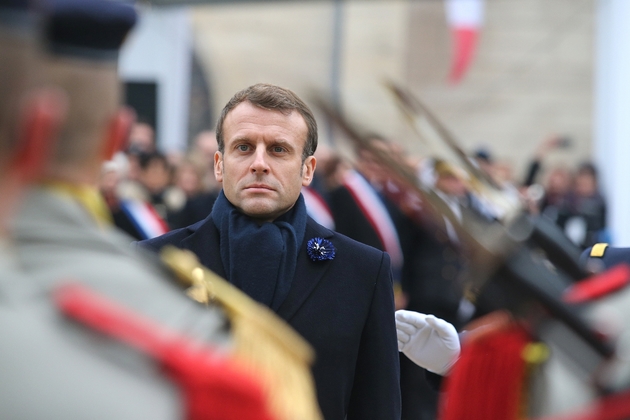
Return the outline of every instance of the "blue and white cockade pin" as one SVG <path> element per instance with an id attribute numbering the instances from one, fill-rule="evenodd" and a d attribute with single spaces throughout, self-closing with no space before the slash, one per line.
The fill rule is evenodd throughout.
<path id="1" fill-rule="evenodd" d="M 335 256 L 336 250 L 333 244 L 328 240 L 324 239 L 320 237 L 316 237 L 311 239 L 307 243 L 307 252 L 309 256 L 313 261 L 317 261 L 332 260 Z"/>

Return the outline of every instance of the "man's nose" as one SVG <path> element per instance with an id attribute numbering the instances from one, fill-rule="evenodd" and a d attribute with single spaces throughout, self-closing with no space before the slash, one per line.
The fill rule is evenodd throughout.
<path id="1" fill-rule="evenodd" d="M 266 149 L 263 147 L 257 147 L 254 154 L 254 159 L 250 167 L 251 173 L 268 173 L 269 169 L 269 165 L 268 165 Z"/>

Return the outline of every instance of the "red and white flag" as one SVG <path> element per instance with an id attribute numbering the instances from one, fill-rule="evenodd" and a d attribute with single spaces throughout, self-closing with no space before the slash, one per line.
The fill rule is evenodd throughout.
<path id="1" fill-rule="evenodd" d="M 485 6 L 485 0 L 445 0 L 446 14 L 448 24 L 451 29 L 453 40 L 453 53 L 449 77 L 449 81 L 454 84 L 458 83 L 462 79 L 468 68 L 473 58 L 478 39 L 479 32 L 483 23 Z"/>

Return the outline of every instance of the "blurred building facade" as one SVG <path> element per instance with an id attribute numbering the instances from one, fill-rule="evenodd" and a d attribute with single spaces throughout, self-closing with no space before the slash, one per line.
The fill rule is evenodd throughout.
<path id="1" fill-rule="evenodd" d="M 329 93 L 332 86 L 339 86 L 342 107 L 355 121 L 402 143 L 412 152 L 425 153 L 424 147 L 408 128 L 381 82 L 391 79 L 411 87 L 450 128 L 468 150 L 483 145 L 494 151 L 498 157 L 509 160 L 520 173 L 538 141 L 551 132 L 569 135 L 574 139 L 573 148 L 560 158 L 575 161 L 590 158 L 592 137 L 595 0 L 487 0 L 477 50 L 470 69 L 458 85 L 449 84 L 447 79 L 451 55 L 451 42 L 443 1 L 409 0 L 365 1 L 356 0 L 341 2 L 284 2 L 207 6 L 192 8 L 196 47 L 215 89 L 214 104 L 224 104 L 236 90 L 253 83 L 264 81 L 289 86 L 305 97 L 315 88 Z M 336 46 L 341 52 L 337 84 L 332 80 Z M 342 19 L 340 36 L 334 37 L 336 7 L 341 9 Z"/>

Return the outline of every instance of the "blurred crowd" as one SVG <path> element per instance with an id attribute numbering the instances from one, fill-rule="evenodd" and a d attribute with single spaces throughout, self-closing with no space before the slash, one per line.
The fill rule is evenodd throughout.
<path id="1" fill-rule="evenodd" d="M 606 223 L 606 202 L 599 188 L 597 168 L 590 162 L 583 162 L 573 168 L 563 164 L 549 165 L 546 159 L 551 153 L 561 151 L 571 146 L 571 138 L 553 135 L 542 140 L 528 164 L 524 175 L 520 180 L 509 163 L 495 159 L 491 150 L 480 148 L 471 153 L 471 163 L 484 173 L 501 192 L 501 203 L 494 202 L 479 191 L 479 182 L 460 164 L 444 161 L 439 158 L 410 155 L 399 145 L 376 135 L 368 135 L 389 154 L 398 158 L 415 171 L 419 181 L 424 187 L 437 190 L 443 198 L 454 197 L 489 219 L 502 219 L 507 207 L 523 209 L 533 215 L 541 215 L 556 223 L 576 246 L 585 249 L 596 243 L 610 241 Z M 155 130 L 148 122 L 137 121 L 132 128 L 127 148 L 104 165 L 101 180 L 101 191 L 109 206 L 117 226 L 138 239 L 147 239 L 173 229 L 184 227 L 204 219 L 209 213 L 221 186 L 216 182 L 214 174 L 214 155 L 217 150 L 215 133 L 211 129 L 198 133 L 186 153 L 162 153 L 156 145 Z M 320 144 L 317 153 L 317 173 L 312 185 L 305 193 L 314 211 L 313 194 L 326 205 L 322 211 L 329 212 L 339 194 L 339 187 L 343 186 L 348 173 L 356 169 L 380 192 L 387 183 L 383 168 L 365 151 L 358 152 L 356 162 L 350 162 L 326 144 Z M 310 215 L 328 227 L 334 227 L 334 221 L 320 213 Z M 407 197 L 401 205 L 415 207 L 414 198 Z M 363 238 L 365 242 L 377 246 L 378 242 Z M 348 218 L 348 214 L 336 214 L 335 218 Z"/>
<path id="2" fill-rule="evenodd" d="M 544 168 L 545 157 L 554 150 L 567 148 L 571 146 L 571 138 L 559 136 L 550 136 L 540 144 L 534 157 L 530 163 L 526 177 L 521 186 L 522 197 L 530 212 L 534 214 L 541 214 L 555 222 L 576 245 L 583 249 L 587 248 L 598 242 L 610 242 L 606 219 L 606 202 L 601 192 L 598 180 L 598 170 L 592 162 L 583 162 L 575 168 L 559 165 Z"/>
<path id="3" fill-rule="evenodd" d="M 213 166 L 214 153 L 218 150 L 214 131 L 204 131 L 197 135 L 191 148 L 185 155 L 177 154 L 167 154 L 160 152 L 156 146 L 154 128 L 146 122 L 140 121 L 134 124 L 131 130 L 127 149 L 104 164 L 101 178 L 100 189 L 112 214 L 115 225 L 139 240 L 151 238 L 177 228 L 184 227 L 204 219 L 209 213 L 220 189 L 214 177 Z"/>

